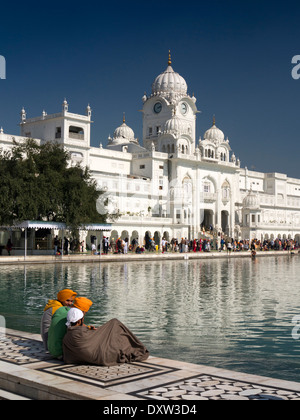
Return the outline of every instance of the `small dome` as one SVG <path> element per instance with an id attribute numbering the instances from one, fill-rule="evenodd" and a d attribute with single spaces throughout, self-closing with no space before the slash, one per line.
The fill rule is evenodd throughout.
<path id="1" fill-rule="evenodd" d="M 175 132 L 179 133 L 183 131 L 183 125 L 181 120 L 175 114 L 172 118 L 165 123 L 165 132 L 167 133 L 171 133 Z"/>
<path id="2" fill-rule="evenodd" d="M 134 133 L 132 129 L 128 126 L 127 126 L 125 122 L 121 125 L 121 126 L 116 129 L 114 133 L 114 139 L 125 139 L 129 141 L 133 141 L 134 139 Z"/>
<path id="3" fill-rule="evenodd" d="M 247 209 L 260 209 L 259 196 L 256 194 L 251 190 L 248 195 L 244 198 L 243 203 L 243 207 Z"/>
<path id="4" fill-rule="evenodd" d="M 137 143 L 137 139 L 135 139 L 134 131 L 125 123 L 125 116 L 123 119 L 123 124 L 114 131 L 113 139 L 109 138 L 110 144 L 119 144 L 130 143 L 132 142 Z"/>
<path id="5" fill-rule="evenodd" d="M 204 136 L 204 140 L 209 140 L 213 142 L 221 143 L 224 142 L 225 136 L 223 132 L 218 128 L 216 127 L 215 123 L 215 119 L 214 117 L 213 125 L 210 129 L 205 132 Z"/>
<path id="6" fill-rule="evenodd" d="M 169 53 L 169 57 L 168 66 L 166 71 L 159 75 L 155 80 L 152 86 L 152 95 L 159 94 L 163 94 L 161 93 L 169 94 L 173 92 L 178 94 L 187 95 L 187 84 L 183 77 L 174 71 L 171 65 L 171 57 Z"/>

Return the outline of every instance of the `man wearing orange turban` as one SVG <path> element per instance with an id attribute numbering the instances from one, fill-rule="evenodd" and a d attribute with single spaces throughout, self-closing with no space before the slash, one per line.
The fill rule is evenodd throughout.
<path id="1" fill-rule="evenodd" d="M 76 297 L 74 301 L 73 306 L 81 310 L 82 312 L 87 313 L 92 305 L 93 303 L 90 299 L 83 297 Z"/>
<path id="2" fill-rule="evenodd" d="M 44 309 L 44 313 L 41 322 L 41 334 L 43 341 L 45 349 L 48 350 L 47 345 L 48 337 L 48 333 L 51 323 L 52 317 L 59 308 L 64 307 L 68 307 L 72 306 L 75 297 L 78 294 L 72 290 L 68 289 L 63 290 L 59 291 L 57 295 L 57 299 L 49 300 L 47 304 Z"/>

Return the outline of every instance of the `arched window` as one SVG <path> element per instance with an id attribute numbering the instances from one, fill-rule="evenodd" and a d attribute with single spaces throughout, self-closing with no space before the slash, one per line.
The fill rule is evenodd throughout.
<path id="1" fill-rule="evenodd" d="M 205 177 L 203 180 L 202 185 L 203 190 L 202 191 L 206 194 L 215 194 L 216 190 L 216 185 L 214 180 L 209 177 Z"/>
<path id="2" fill-rule="evenodd" d="M 230 186 L 228 182 L 229 181 L 225 181 L 222 186 L 222 200 L 225 200 L 226 201 L 230 199 Z"/>
<path id="3" fill-rule="evenodd" d="M 183 183 L 183 205 L 186 206 L 192 204 L 192 202 L 193 186 L 192 181 L 188 176 L 184 178 Z"/>

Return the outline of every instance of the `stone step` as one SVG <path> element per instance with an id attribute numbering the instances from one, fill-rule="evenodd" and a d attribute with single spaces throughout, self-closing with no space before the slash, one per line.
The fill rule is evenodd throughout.
<path id="1" fill-rule="evenodd" d="M 4 400 L 13 401 L 11 400 L 18 401 L 22 401 L 31 400 L 31 399 L 17 394 L 0 389 L 0 400 Z"/>

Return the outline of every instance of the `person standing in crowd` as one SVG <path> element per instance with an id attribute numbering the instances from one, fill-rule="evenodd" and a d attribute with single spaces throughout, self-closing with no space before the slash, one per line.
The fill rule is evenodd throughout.
<path id="1" fill-rule="evenodd" d="M 54 255 L 57 255 L 58 252 L 59 242 L 57 234 L 54 239 Z"/>
<path id="2" fill-rule="evenodd" d="M 108 253 L 109 246 L 109 242 L 108 238 L 104 236 L 102 241 L 103 249 L 104 254 L 107 255 Z"/>
<path id="3" fill-rule="evenodd" d="M 124 243 L 124 249 L 123 247 L 124 254 L 127 254 L 128 252 L 128 240 L 129 242 L 128 238 L 125 238 Z"/>
<path id="4" fill-rule="evenodd" d="M 68 255 L 69 241 L 65 236 L 64 238 L 64 248 L 63 246 L 64 250 L 64 255 Z"/>
<path id="5" fill-rule="evenodd" d="M 162 241 L 162 253 L 165 253 L 166 251 L 167 242 L 163 236 Z"/>
<path id="6" fill-rule="evenodd" d="M 7 250 L 9 257 L 11 254 L 11 250 L 12 252 L 13 245 L 10 238 L 9 238 L 7 242 L 6 249 Z"/>

